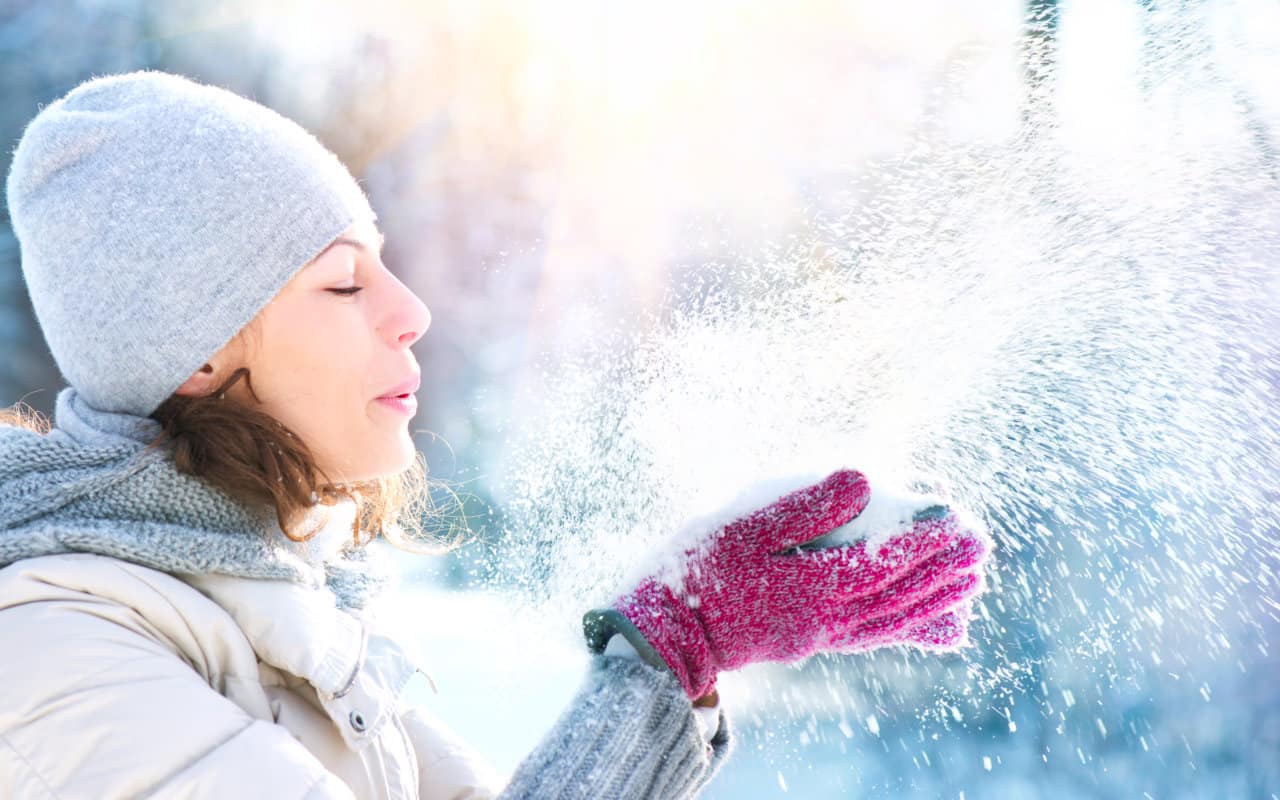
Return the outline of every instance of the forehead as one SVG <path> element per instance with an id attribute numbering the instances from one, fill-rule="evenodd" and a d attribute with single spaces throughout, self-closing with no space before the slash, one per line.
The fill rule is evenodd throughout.
<path id="1" fill-rule="evenodd" d="M 385 237 L 377 228 L 375 221 L 371 220 L 361 220 L 354 223 L 341 234 L 337 239 L 348 239 L 361 242 L 367 246 L 380 247 Z"/>
<path id="2" fill-rule="evenodd" d="M 385 237 L 376 227 L 372 221 L 363 221 L 354 224 L 332 241 L 312 260 L 312 264 L 323 260 L 328 255 L 345 247 L 353 248 L 359 251 L 375 254 L 379 253 L 385 241 Z"/>

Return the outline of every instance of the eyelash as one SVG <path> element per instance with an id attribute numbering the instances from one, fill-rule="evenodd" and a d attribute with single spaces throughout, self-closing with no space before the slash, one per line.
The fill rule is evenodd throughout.
<path id="1" fill-rule="evenodd" d="M 355 286 L 357 287 L 352 287 L 336 289 L 329 289 L 329 291 L 339 295 L 348 296 L 354 295 L 363 289 L 363 287 Z"/>

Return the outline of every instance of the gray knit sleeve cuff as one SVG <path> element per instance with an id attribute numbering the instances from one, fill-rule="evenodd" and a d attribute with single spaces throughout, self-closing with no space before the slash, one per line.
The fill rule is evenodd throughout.
<path id="1" fill-rule="evenodd" d="M 530 755 L 517 768 L 501 799 L 519 798 L 687 798 L 696 796 L 730 756 L 734 741 L 722 708 L 719 730 L 708 744 L 699 728 L 689 700 L 673 675 L 633 659 L 599 655 L 593 659 L 585 681 L 570 705 Z"/>

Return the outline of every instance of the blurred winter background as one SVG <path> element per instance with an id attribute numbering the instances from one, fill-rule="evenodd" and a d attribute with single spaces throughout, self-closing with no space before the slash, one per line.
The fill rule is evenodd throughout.
<path id="1" fill-rule="evenodd" d="M 146 67 L 175 71 L 252 96 L 303 123 L 337 152 L 368 189 L 387 237 L 386 263 L 427 301 L 435 321 L 416 351 L 424 373 L 418 438 L 434 472 L 462 496 L 472 537 L 448 557 L 407 558 L 393 615 L 420 646 L 439 689 L 413 692 L 505 771 L 515 766 L 570 698 L 587 663 L 576 626 L 585 607 L 607 601 L 631 565 L 688 516 L 760 477 L 845 463 L 938 478 L 991 528 L 1000 549 L 969 651 L 940 658 L 902 650 L 751 669 L 724 678 L 722 697 L 741 745 L 707 797 L 1280 797 L 1280 526 L 1277 522 L 1280 368 L 1280 7 L 1272 1 L 978 0 L 588 3 L 580 0 L 292 2 L 277 0 L 0 0 L 2 165 L 36 109 L 89 76 Z M 0 406 L 23 400 L 48 413 L 60 383 L 21 286 L 17 243 L 0 225 Z"/>

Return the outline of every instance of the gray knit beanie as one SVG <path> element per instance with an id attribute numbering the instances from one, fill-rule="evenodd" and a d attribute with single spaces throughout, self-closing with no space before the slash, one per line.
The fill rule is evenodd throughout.
<path id="1" fill-rule="evenodd" d="M 62 375 L 94 409 L 147 416 L 248 323 L 305 264 L 355 221 L 376 219 L 363 191 L 339 159 L 303 128 L 266 107 L 225 90 L 166 73 L 151 70 L 93 78 L 41 110 L 26 128 L 16 148 L 6 187 L 8 210 L 20 247 L 22 269 L 36 315 Z"/>

